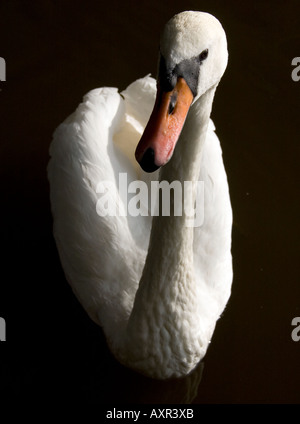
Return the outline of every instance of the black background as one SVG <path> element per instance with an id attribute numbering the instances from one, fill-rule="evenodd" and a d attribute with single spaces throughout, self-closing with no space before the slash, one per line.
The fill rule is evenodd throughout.
<path id="1" fill-rule="evenodd" d="M 0 387 L 5 397 L 12 399 L 66 400 L 116 404 L 122 402 L 145 403 L 299 403 L 300 343 L 292 340 L 292 319 L 300 315 L 299 258 L 299 107 L 300 84 L 291 79 L 291 60 L 300 54 L 300 4 L 298 0 L 249 2 L 229 1 L 115 1 L 42 1 L 4 1 L 0 3 L 0 56 L 6 59 L 6 82 L 0 82 L 1 220 L 1 260 L 0 313 L 7 323 L 7 342 L 0 345 Z M 100 329 L 93 324 L 77 302 L 64 278 L 52 236 L 52 227 L 46 171 L 49 144 L 55 127 L 73 111 L 85 93 L 93 88 L 106 85 L 124 89 L 132 81 L 156 70 L 159 35 L 164 23 L 175 13 L 190 9 L 210 12 L 220 20 L 227 34 L 229 51 L 229 65 L 216 94 L 212 115 L 222 145 L 234 212 L 233 245 L 234 282 L 231 299 L 217 327 L 203 364 L 188 378 L 170 383 L 152 381 L 122 367 L 111 357 Z"/>

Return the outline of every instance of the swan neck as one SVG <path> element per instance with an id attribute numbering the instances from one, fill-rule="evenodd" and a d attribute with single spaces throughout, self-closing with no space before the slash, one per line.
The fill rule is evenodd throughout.
<path id="1" fill-rule="evenodd" d="M 172 158 L 168 164 L 161 169 L 160 176 L 160 182 L 165 181 L 170 184 L 179 184 L 182 191 L 181 199 L 176 198 L 175 195 L 170 196 L 170 216 L 158 216 L 153 218 L 151 235 L 147 261 L 151 263 L 159 258 L 161 262 L 170 261 L 170 256 L 164 255 L 165 250 L 164 243 L 173 244 L 174 248 L 168 251 L 174 256 L 173 261 L 182 254 L 182 250 L 191 257 L 193 256 L 193 227 L 190 214 L 186 212 L 196 208 L 198 181 L 201 164 L 202 153 L 205 142 L 216 86 L 214 86 L 198 99 L 192 106 L 190 110 Z M 179 216 L 175 216 L 178 204 L 181 200 Z M 155 240 L 160 240 L 159 246 L 157 246 Z M 152 242 L 155 246 L 155 249 L 151 249 Z M 153 250 L 153 258 L 150 256 Z"/>
<path id="2" fill-rule="evenodd" d="M 153 357 L 153 375 L 158 364 L 166 358 L 155 355 L 163 349 L 167 342 L 160 338 L 163 331 L 172 334 L 169 347 L 172 351 L 173 344 L 184 351 L 195 343 L 202 345 L 201 340 L 195 339 L 198 324 L 192 318 L 199 315 L 199 289 L 194 277 L 193 248 L 193 240 L 194 228 L 188 221 L 192 217 L 187 215 L 182 206 L 182 214 L 177 216 L 172 208 L 175 203 L 171 196 L 170 216 L 154 216 L 152 224 L 148 253 L 142 275 L 136 295 L 132 312 L 128 322 L 126 335 L 127 339 L 127 349 L 130 354 L 132 361 L 142 368 L 144 363 Z M 191 108 L 171 161 L 161 170 L 160 181 L 179 182 L 183 185 L 185 181 L 196 182 L 199 176 L 202 149 L 205 139 L 210 114 L 214 91 L 213 89 L 199 99 Z M 191 183 L 184 193 L 184 202 L 194 205 L 196 192 L 195 187 Z M 190 362 L 184 365 L 186 371 L 192 368 L 199 358 L 194 358 Z M 188 329 L 181 327 L 176 328 L 176 323 L 185 321 L 190 322 Z M 178 347 L 179 340 L 182 346 Z"/>

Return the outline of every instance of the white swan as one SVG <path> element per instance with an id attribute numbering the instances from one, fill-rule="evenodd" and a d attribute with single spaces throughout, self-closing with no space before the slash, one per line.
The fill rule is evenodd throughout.
<path id="1" fill-rule="evenodd" d="M 199 12 L 183 12 L 173 17 L 165 27 L 161 38 L 157 98 L 153 112 L 144 134 L 139 142 L 154 104 L 156 89 L 155 81 L 149 76 L 134 82 L 120 95 L 116 88 L 100 88 L 89 92 L 77 109 L 56 131 L 50 149 L 51 157 L 48 168 L 51 202 L 54 221 L 54 235 L 66 277 L 79 300 L 91 318 L 103 328 L 110 348 L 119 361 L 149 376 L 162 379 L 186 375 L 194 368 L 205 354 L 216 324 L 230 296 L 232 278 L 231 237 L 232 216 L 227 179 L 223 165 L 221 149 L 210 116 L 214 93 L 227 64 L 227 45 L 225 33 L 219 21 L 210 14 Z M 119 173 L 127 173 L 128 182 L 142 180 L 150 184 L 151 178 L 170 181 L 204 181 L 204 223 L 199 227 L 188 226 L 186 213 L 179 216 L 124 216 L 120 215 L 101 217 L 96 209 L 99 198 L 99 181 L 110 181 L 115 189 L 109 192 L 110 199 L 124 211 L 123 198 L 117 187 Z M 194 203 L 197 195 L 195 189 L 185 193 L 187 201 Z M 136 158 L 147 172 L 163 167 L 152 174 L 143 172 L 133 156 L 137 143 Z"/>

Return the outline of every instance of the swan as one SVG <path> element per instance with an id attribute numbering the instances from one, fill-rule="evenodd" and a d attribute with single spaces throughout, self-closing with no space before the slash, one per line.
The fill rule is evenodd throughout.
<path id="1" fill-rule="evenodd" d="M 121 93 L 115 88 L 104 87 L 90 91 L 76 110 L 56 129 L 51 143 L 48 170 L 54 237 L 66 278 L 80 302 L 92 320 L 102 327 L 110 349 L 119 362 L 149 377 L 159 379 L 177 378 L 189 374 L 205 355 L 217 322 L 230 297 L 233 274 L 232 269 L 231 244 L 232 213 L 227 178 L 223 163 L 221 147 L 210 117 L 215 90 L 226 68 L 228 57 L 226 35 L 219 21 L 211 14 L 195 11 L 185 11 L 174 16 L 166 24 L 161 34 L 157 82 L 149 75 L 134 82 Z M 169 215 L 140 213 L 135 216 L 124 213 L 126 207 L 124 195 L 118 184 L 120 174 L 126 175 L 127 183 L 139 182 L 149 186 L 155 181 L 204 182 L 200 185 L 192 184 L 184 194 L 184 201 L 194 204 L 201 189 L 204 201 L 204 217 L 201 225 L 191 225 L 186 211 L 177 215 L 171 211 Z M 122 212 L 110 215 L 101 214 L 97 205 L 103 195 Z M 98 187 L 104 181 L 108 187 L 104 194 Z"/>

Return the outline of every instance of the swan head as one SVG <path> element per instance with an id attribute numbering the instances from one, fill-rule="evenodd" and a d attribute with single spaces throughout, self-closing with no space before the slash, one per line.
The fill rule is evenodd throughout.
<path id="1" fill-rule="evenodd" d="M 200 99 L 205 92 L 218 84 L 227 66 L 228 57 L 226 36 L 221 24 L 215 17 L 207 13 L 194 11 L 186 11 L 176 15 L 168 21 L 162 33 L 160 44 L 160 53 L 157 83 L 157 95 L 153 111 L 135 153 L 136 158 L 143 170 L 147 172 L 153 172 L 168 162 L 172 156 L 176 144 L 191 106 Z"/>

